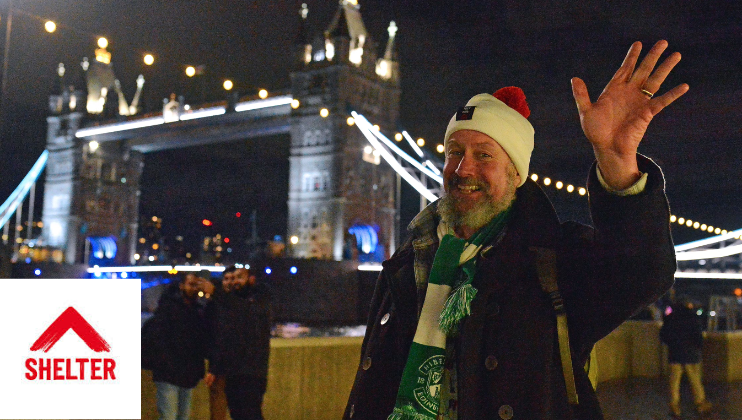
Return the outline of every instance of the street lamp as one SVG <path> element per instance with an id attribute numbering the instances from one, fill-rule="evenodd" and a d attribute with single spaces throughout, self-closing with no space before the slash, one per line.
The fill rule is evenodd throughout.
<path id="1" fill-rule="evenodd" d="M 233 87 L 234 86 L 232 81 L 228 79 L 226 80 L 225 80 L 223 84 L 223 88 L 228 91 L 230 91 Z"/>
<path id="2" fill-rule="evenodd" d="M 104 37 L 100 37 L 97 42 L 98 47 L 103 49 L 107 48 L 108 44 L 108 40 Z"/>
<path id="3" fill-rule="evenodd" d="M 52 21 L 47 21 L 45 24 L 45 30 L 50 33 L 52 33 L 56 31 L 56 24 Z"/>
<path id="4" fill-rule="evenodd" d="M 143 59 L 145 64 L 149 66 L 151 66 L 154 62 L 155 61 L 153 55 L 151 54 L 146 54 Z"/>
<path id="5" fill-rule="evenodd" d="M 191 66 L 188 66 L 185 71 L 185 73 L 189 78 L 195 76 L 196 72 L 196 71 L 195 67 Z"/>

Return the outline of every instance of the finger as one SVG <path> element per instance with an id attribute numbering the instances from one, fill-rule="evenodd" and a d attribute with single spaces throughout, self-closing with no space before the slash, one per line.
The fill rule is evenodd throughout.
<path id="1" fill-rule="evenodd" d="M 675 52 L 665 59 L 652 75 L 645 81 L 644 89 L 656 93 L 664 82 L 666 78 L 672 70 L 679 62 L 681 59 L 681 53 Z"/>
<path id="2" fill-rule="evenodd" d="M 651 112 L 653 116 L 656 115 L 663 109 L 679 98 L 686 93 L 689 89 L 688 84 L 682 84 L 677 86 L 671 90 L 662 95 L 658 97 L 654 97 L 649 103 Z"/>
<path id="3" fill-rule="evenodd" d="M 644 85 L 660 57 L 669 44 L 664 40 L 660 40 L 655 44 L 642 61 L 638 68 L 631 78 L 632 81 L 636 81 L 640 87 Z"/>
<path id="4" fill-rule="evenodd" d="M 577 77 L 571 79 L 573 97 L 575 99 L 579 115 L 582 116 L 592 105 L 588 92 L 587 87 L 583 80 Z"/>
<path id="5" fill-rule="evenodd" d="M 615 81 L 625 82 L 629 80 L 634 71 L 635 66 L 642 48 L 642 43 L 637 41 L 633 43 L 628 52 L 622 64 L 616 72 L 613 77 L 609 83 L 609 85 Z"/>

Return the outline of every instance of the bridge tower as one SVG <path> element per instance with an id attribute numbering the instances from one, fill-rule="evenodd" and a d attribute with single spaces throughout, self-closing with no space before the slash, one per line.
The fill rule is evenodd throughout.
<path id="1" fill-rule="evenodd" d="M 42 218 L 43 226 L 42 236 L 44 245 L 65 250 L 65 263 L 93 263 L 97 260 L 124 265 L 132 264 L 137 237 L 139 182 L 143 166 L 141 153 L 129 149 L 122 141 L 101 143 L 76 138 L 75 134 L 82 125 L 85 112 L 85 95 L 79 91 L 66 91 L 59 95 L 51 95 L 50 100 L 50 113 L 48 117 L 47 148 L 49 155 L 46 171 L 45 187 Z"/>
<path id="2" fill-rule="evenodd" d="M 301 12 L 301 27 L 296 42 L 296 70 L 291 73 L 292 95 L 299 105 L 292 111 L 288 208 L 288 237 L 298 237 L 297 244 L 289 244 L 289 254 L 298 258 L 380 260 L 395 251 L 395 228 L 398 218 L 396 198 L 399 187 L 396 174 L 387 164 L 379 164 L 379 157 L 363 151 L 368 144 L 360 131 L 348 122 L 351 109 L 360 112 L 387 132 L 396 130 L 399 114 L 399 73 L 394 50 L 395 24 L 391 22 L 388 42 L 383 56 L 378 58 L 376 43 L 370 38 L 363 22 L 357 0 L 342 0 L 328 28 L 321 34 L 312 35 L 308 27 L 306 5 Z"/>

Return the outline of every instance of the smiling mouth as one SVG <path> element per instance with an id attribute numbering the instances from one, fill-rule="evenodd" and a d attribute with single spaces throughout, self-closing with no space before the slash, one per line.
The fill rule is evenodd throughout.
<path id="1" fill-rule="evenodd" d="M 480 187 L 475 185 L 457 185 L 457 187 L 456 187 L 458 191 L 464 194 L 470 194 L 472 193 L 480 190 Z"/>

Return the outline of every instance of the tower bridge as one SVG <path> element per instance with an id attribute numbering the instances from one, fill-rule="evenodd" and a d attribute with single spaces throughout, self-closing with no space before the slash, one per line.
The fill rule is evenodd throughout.
<path id="1" fill-rule="evenodd" d="M 96 62 L 89 63 L 87 99 L 83 92 L 72 89 L 50 97 L 47 142 L 48 160 L 44 184 L 41 244 L 62 251 L 66 263 L 91 263 L 89 258 L 109 260 L 109 264 L 126 265 L 133 264 L 137 238 L 140 185 L 144 162 L 143 154 L 192 146 L 221 143 L 286 134 L 290 135 L 287 235 L 299 237 L 298 243 L 289 249 L 292 257 L 340 260 L 347 256 L 348 230 L 371 232 L 377 237 L 377 257 L 388 256 L 395 246 L 395 227 L 398 219 L 396 174 L 392 168 L 363 160 L 363 148 L 367 143 L 362 133 L 345 123 L 351 109 L 362 112 L 384 127 L 397 127 L 399 117 L 400 77 L 394 50 L 396 27 L 392 21 L 383 55 L 377 55 L 375 42 L 366 30 L 356 2 L 343 1 L 323 34 L 311 34 L 306 26 L 307 10 L 302 8 L 300 29 L 294 51 L 286 51 L 295 57 L 295 69 L 291 74 L 291 86 L 281 93 L 264 98 L 231 98 L 225 102 L 198 107 L 173 99 L 163 107 L 162 112 L 145 116 L 132 115 L 136 107 L 127 105 L 117 86 L 119 104 L 105 104 L 107 90 L 113 79 L 109 54 L 96 50 Z M 88 117 L 117 105 L 120 119 L 91 124 Z M 87 109 L 81 109 L 76 104 L 87 104 Z"/>

